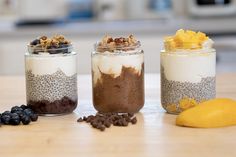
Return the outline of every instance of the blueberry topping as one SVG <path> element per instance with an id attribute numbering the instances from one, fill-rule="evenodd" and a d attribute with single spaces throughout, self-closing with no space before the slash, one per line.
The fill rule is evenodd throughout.
<path id="1" fill-rule="evenodd" d="M 31 45 L 36 45 L 40 44 L 40 40 L 38 39 L 33 40 L 30 44 Z"/>

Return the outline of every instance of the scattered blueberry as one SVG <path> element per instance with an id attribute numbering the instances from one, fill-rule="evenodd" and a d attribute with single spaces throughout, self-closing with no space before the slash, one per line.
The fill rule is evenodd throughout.
<path id="1" fill-rule="evenodd" d="M 10 124 L 13 125 L 19 125 L 20 123 L 20 118 L 18 114 L 16 113 L 12 113 L 11 115 Z"/>
<path id="2" fill-rule="evenodd" d="M 24 115 L 21 119 L 21 120 L 24 125 L 28 125 L 31 121 L 30 117 L 26 115 Z"/>
<path id="3" fill-rule="evenodd" d="M 11 108 L 11 113 L 20 112 L 24 111 L 23 110 L 21 107 L 15 106 Z"/>
<path id="4" fill-rule="evenodd" d="M 33 122 L 38 120 L 38 115 L 37 114 L 33 114 L 30 116 L 31 120 L 32 122 L 33 120 Z"/>
<path id="5" fill-rule="evenodd" d="M 9 114 L 5 114 L 1 116 L 1 119 L 2 123 L 8 125 L 10 123 L 11 115 Z"/>
<path id="6" fill-rule="evenodd" d="M 13 106 L 11 109 L 11 111 L 6 111 L 1 114 L 0 115 L 0 127 L 1 125 L 2 124 L 9 125 L 19 125 L 21 121 L 24 125 L 28 125 L 31 121 L 33 122 L 38 120 L 38 115 L 33 112 L 29 107 L 25 105 L 20 105 L 22 106 Z"/>
<path id="7" fill-rule="evenodd" d="M 26 105 L 23 104 L 19 107 L 22 108 L 24 110 L 28 108 Z"/>
<path id="8" fill-rule="evenodd" d="M 4 115 L 8 115 L 12 113 L 10 111 L 6 111 L 2 113 L 2 117 Z"/>
<path id="9" fill-rule="evenodd" d="M 32 110 L 28 108 L 29 109 L 25 109 L 24 112 L 26 115 L 30 116 L 34 113 L 33 112 Z"/>

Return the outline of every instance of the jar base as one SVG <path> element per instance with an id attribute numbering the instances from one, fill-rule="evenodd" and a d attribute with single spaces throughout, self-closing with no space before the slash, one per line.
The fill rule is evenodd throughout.
<path id="1" fill-rule="evenodd" d="M 71 112 L 64 113 L 54 114 L 47 114 L 49 113 L 41 114 L 43 113 L 37 115 L 40 115 L 38 116 L 47 117 L 52 117 L 61 116 L 68 115 L 72 113 L 73 113 L 73 111 Z"/>

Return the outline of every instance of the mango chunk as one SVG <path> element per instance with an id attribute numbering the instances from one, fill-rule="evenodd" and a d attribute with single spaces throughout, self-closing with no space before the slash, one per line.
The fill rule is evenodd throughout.
<path id="1" fill-rule="evenodd" d="M 215 99 L 209 100 L 199 104 L 197 106 L 184 111 L 178 115 L 176 121 L 176 125 L 181 126 L 191 127 L 200 128 L 206 128 L 223 127 L 227 126 L 236 125 L 236 101 L 226 98 L 217 98 Z"/>
<path id="2" fill-rule="evenodd" d="M 184 49 L 201 49 L 204 42 L 209 39 L 206 35 L 205 33 L 200 32 L 196 32 L 189 30 L 185 30 L 181 29 L 177 31 L 175 35 L 167 37 L 164 39 L 165 45 L 165 49 L 167 50 Z"/>

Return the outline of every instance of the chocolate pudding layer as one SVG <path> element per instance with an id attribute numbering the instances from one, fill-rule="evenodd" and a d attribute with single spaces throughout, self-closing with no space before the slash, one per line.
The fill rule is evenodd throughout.
<path id="1" fill-rule="evenodd" d="M 100 112 L 120 112 L 118 113 L 127 112 L 135 113 L 137 112 L 143 107 L 144 103 L 144 65 L 142 62 L 142 66 L 141 73 L 137 73 L 134 68 L 130 67 L 126 67 L 122 66 L 122 68 L 121 72 L 119 76 L 114 78 L 112 74 L 106 74 L 101 72 L 100 78 L 97 82 L 93 84 L 93 102 L 95 109 L 99 111 Z M 94 76 L 94 71 L 93 74 Z"/>

